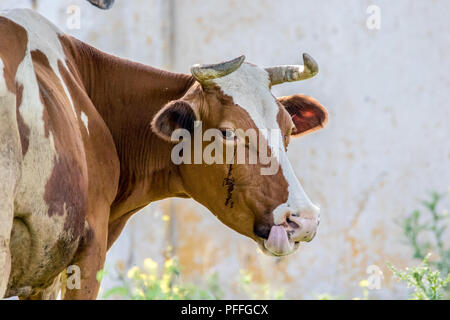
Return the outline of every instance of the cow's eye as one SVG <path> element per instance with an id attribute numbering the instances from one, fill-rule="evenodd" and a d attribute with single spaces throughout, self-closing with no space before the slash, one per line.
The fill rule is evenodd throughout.
<path id="1" fill-rule="evenodd" d="M 220 129 L 221 132 L 224 139 L 227 140 L 234 140 L 236 137 L 235 131 L 232 129 L 226 128 L 222 128 L 224 129 Z"/>

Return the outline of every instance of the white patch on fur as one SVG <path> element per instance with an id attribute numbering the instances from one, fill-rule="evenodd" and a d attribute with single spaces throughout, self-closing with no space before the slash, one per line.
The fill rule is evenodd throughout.
<path id="1" fill-rule="evenodd" d="M 14 9 L 9 11 L 3 12 L 1 14 L 23 27 L 27 31 L 28 37 L 28 47 L 29 51 L 39 50 L 46 56 L 53 71 L 59 79 L 67 97 L 69 100 L 76 119 L 77 117 L 76 111 L 71 97 L 67 87 L 60 73 L 58 66 L 58 61 L 60 61 L 67 70 L 66 60 L 64 52 L 58 36 L 64 33 L 48 20 L 33 10 L 27 9 Z"/>
<path id="2" fill-rule="evenodd" d="M 279 224 L 284 221 L 286 211 L 291 210 L 295 212 L 307 212 L 317 216 L 319 209 L 310 200 L 304 191 L 296 176 L 285 151 L 280 129 L 277 119 L 279 109 L 275 99 L 270 90 L 268 73 L 265 70 L 249 64 L 245 62 L 241 67 L 234 72 L 224 77 L 213 80 L 215 84 L 219 86 L 225 94 L 233 98 L 234 103 L 246 110 L 259 130 L 271 130 L 273 129 L 278 130 L 278 146 L 275 146 L 266 135 L 266 138 L 272 150 L 278 147 L 278 161 L 288 185 L 288 199 L 286 203 L 282 204 L 273 211 L 274 223 Z"/>
<path id="3" fill-rule="evenodd" d="M 81 119 L 87 131 L 88 135 L 89 135 L 88 119 L 87 115 L 83 112 L 81 112 Z"/>
<path id="4" fill-rule="evenodd" d="M 2 59 L 0 57 L 0 97 L 6 95 L 7 91 L 6 81 L 4 77 L 4 64 Z"/>

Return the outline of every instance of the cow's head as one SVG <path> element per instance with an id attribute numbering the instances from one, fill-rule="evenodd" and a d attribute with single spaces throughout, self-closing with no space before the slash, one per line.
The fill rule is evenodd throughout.
<path id="1" fill-rule="evenodd" d="M 271 86 L 285 82 L 303 80 L 313 76 L 319 71 L 316 63 L 309 55 L 303 54 L 304 65 L 263 68 L 244 62 L 243 56 L 227 62 L 213 65 L 194 65 L 191 70 L 196 82 L 181 99 L 169 102 L 155 117 L 152 123 L 154 131 L 161 137 L 169 141 L 178 140 L 180 129 L 193 135 L 185 150 L 177 143 L 175 155 L 186 156 L 186 150 L 193 163 L 181 163 L 178 167 L 186 194 L 207 207 L 224 223 L 236 231 L 255 240 L 265 253 L 279 256 L 289 254 L 296 250 L 301 241 L 311 241 L 314 237 L 320 220 L 318 207 L 312 203 L 303 190 L 287 157 L 287 149 L 290 139 L 321 128 L 327 121 L 327 112 L 314 98 L 299 94 L 276 99 L 271 92 Z M 211 163 L 207 155 L 212 155 L 223 162 Z M 223 153 L 210 149 L 218 144 L 223 147 Z M 199 132 L 205 134 L 203 143 L 197 135 Z M 270 163 L 263 159 L 263 155 L 270 155 Z"/>

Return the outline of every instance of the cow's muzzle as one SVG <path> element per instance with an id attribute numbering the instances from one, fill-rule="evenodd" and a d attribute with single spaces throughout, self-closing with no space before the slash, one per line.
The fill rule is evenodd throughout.
<path id="1" fill-rule="evenodd" d="M 319 207 L 313 206 L 306 210 L 296 211 L 292 211 L 287 206 L 284 215 L 278 215 L 279 219 L 276 224 L 272 226 L 268 238 L 264 242 L 264 248 L 270 253 L 277 256 L 282 256 L 290 254 L 298 248 L 300 242 L 308 242 L 312 240 L 316 234 L 320 220 Z"/>

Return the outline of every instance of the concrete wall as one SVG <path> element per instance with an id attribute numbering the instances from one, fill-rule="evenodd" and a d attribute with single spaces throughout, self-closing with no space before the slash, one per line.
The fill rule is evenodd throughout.
<path id="1" fill-rule="evenodd" d="M 320 72 L 314 79 L 304 82 L 287 84 L 274 88 L 275 95 L 304 93 L 314 96 L 329 109 L 330 121 L 325 130 L 293 141 L 289 149 L 289 155 L 295 170 L 310 198 L 322 207 L 322 221 L 318 234 L 313 242 L 303 246 L 297 254 L 286 258 L 275 259 L 258 253 L 254 243 L 224 226 L 209 212 L 191 200 L 164 201 L 150 205 L 132 219 L 119 240 L 108 255 L 107 264 L 112 270 L 116 264 L 127 267 L 141 263 L 146 256 L 162 262 L 168 245 L 172 245 L 184 268 L 183 277 L 193 281 L 218 270 L 227 297 L 240 297 L 237 291 L 237 281 L 240 269 L 252 270 L 256 282 L 268 282 L 275 288 L 285 288 L 286 296 L 292 298 L 313 298 L 315 294 L 326 292 L 349 297 L 360 295 L 359 281 L 367 277 L 366 268 L 375 263 L 386 273 L 381 289 L 370 293 L 377 298 L 404 298 L 406 290 L 395 283 L 385 265 L 388 260 L 401 267 L 412 264 L 410 249 L 402 243 L 402 230 L 396 221 L 419 206 L 419 202 L 430 190 L 446 191 L 450 185 L 450 105 L 450 60 L 447 56 L 450 46 L 450 3 L 444 0 L 424 1 L 353 0 L 344 2 L 336 0 L 320 2 L 311 0 L 253 1 L 148 0 L 118 0 L 113 10 L 106 12 L 97 10 L 81 0 L 37 0 L 37 9 L 67 32 L 105 51 L 145 63 L 187 73 L 190 65 L 199 62 L 218 62 L 244 53 L 249 61 L 261 65 L 300 63 L 301 52 L 308 52 L 319 62 Z M 81 8 L 81 30 L 68 30 L 66 8 L 73 3 Z M 366 25 L 368 5 L 377 4 L 381 10 L 381 29 L 369 30 Z M 31 1 L 3 0 L 0 7 L 29 6 Z M 104 289 L 112 285 L 113 279 L 106 279 L 103 284 Z M 163 215 L 171 216 L 169 222 L 162 220 Z M 448 200 L 439 210 L 450 204 Z"/>

